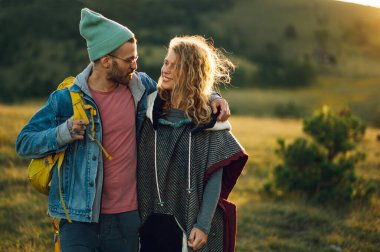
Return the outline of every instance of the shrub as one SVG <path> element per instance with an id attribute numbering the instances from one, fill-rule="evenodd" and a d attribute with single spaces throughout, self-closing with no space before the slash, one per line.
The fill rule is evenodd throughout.
<path id="1" fill-rule="evenodd" d="M 332 112 L 326 106 L 322 110 L 318 111 L 308 118 L 304 119 L 304 132 L 308 134 L 312 140 L 310 141 L 304 138 L 298 138 L 292 143 L 287 146 L 284 140 L 278 140 L 279 147 L 276 150 L 276 154 L 282 159 L 282 163 L 275 167 L 273 177 L 273 182 L 266 185 L 265 192 L 271 191 L 267 188 L 269 184 L 285 193 L 299 193 L 305 195 L 310 199 L 319 202 L 347 203 L 355 199 L 360 199 L 367 202 L 374 191 L 374 187 L 357 177 L 355 171 L 355 165 L 360 161 L 365 159 L 365 154 L 355 149 L 363 137 L 365 132 L 365 126 L 360 119 L 356 117 L 346 110 L 341 111 L 338 115 Z"/>
<path id="2" fill-rule="evenodd" d="M 312 137 L 313 137 L 316 142 L 324 147 L 328 152 L 328 159 L 331 163 L 335 157 L 340 153 L 345 154 L 349 151 L 354 150 L 364 135 L 365 131 L 365 126 L 359 118 L 351 114 L 351 112 L 347 110 L 343 110 L 337 115 L 331 112 L 326 105 L 321 111 L 319 111 L 309 118 L 304 120 L 304 131 Z"/>
<path id="3" fill-rule="evenodd" d="M 297 31 L 294 25 L 293 24 L 289 24 L 289 25 L 285 27 L 284 32 L 284 37 L 289 40 L 295 40 L 297 37 L 298 36 Z"/>

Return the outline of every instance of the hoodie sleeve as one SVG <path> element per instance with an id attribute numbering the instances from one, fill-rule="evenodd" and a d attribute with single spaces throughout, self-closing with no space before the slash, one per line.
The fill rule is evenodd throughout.
<path id="1" fill-rule="evenodd" d="M 220 196 L 221 188 L 222 172 L 222 168 L 212 174 L 205 187 L 203 195 L 201 207 L 198 215 L 196 224 L 193 226 L 200 229 L 207 234 L 209 233 L 211 228 L 211 224 L 217 205 Z"/>

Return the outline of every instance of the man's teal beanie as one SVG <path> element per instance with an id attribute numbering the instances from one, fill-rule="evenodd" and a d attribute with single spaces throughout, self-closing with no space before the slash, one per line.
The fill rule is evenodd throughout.
<path id="1" fill-rule="evenodd" d="M 122 45 L 135 35 L 126 27 L 118 23 L 107 18 L 102 15 L 91 10 L 87 8 L 81 9 L 81 18 L 79 26 L 80 30 L 80 34 L 84 37 L 87 43 L 87 48 L 90 60 L 94 61 L 106 55 L 116 49 Z"/>

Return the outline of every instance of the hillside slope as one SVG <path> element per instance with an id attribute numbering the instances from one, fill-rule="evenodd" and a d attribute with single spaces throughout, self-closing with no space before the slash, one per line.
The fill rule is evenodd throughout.
<path id="1" fill-rule="evenodd" d="M 355 76 L 378 75 L 380 56 L 380 9 L 330 0 L 289 0 L 285 1 L 279 0 L 240 0 L 234 2 L 234 7 L 222 13 L 216 13 L 211 16 L 203 16 L 203 22 L 209 27 L 209 31 L 221 43 L 226 43 L 228 49 L 239 56 L 249 58 L 252 62 L 269 44 L 274 44 L 285 57 L 293 59 L 309 60 L 318 65 L 323 72 Z"/>

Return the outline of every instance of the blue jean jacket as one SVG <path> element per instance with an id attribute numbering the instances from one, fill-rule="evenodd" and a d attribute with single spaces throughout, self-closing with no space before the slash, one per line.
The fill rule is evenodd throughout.
<path id="1" fill-rule="evenodd" d="M 70 94 L 68 89 L 54 91 L 46 103 L 30 120 L 21 131 L 16 141 L 16 150 L 19 155 L 28 158 L 39 158 L 54 153 L 65 151 L 65 156 L 61 170 L 62 193 L 71 219 L 75 221 L 92 222 L 98 222 L 100 212 L 101 196 L 103 181 L 103 163 L 101 150 L 95 141 L 91 140 L 87 133 L 83 141 L 77 141 L 67 144 L 70 137 L 66 122 L 73 114 Z M 130 82 L 129 87 L 134 98 L 136 115 L 136 131 L 138 135 L 146 113 L 147 105 L 147 96 L 156 90 L 156 82 L 144 73 L 136 73 Z M 49 214 L 53 217 L 66 218 L 60 199 L 58 189 L 58 176 L 56 166 L 53 171 L 48 201 Z M 71 91 L 80 92 L 85 104 L 90 104 L 98 110 L 96 105 L 88 89 L 87 80 L 92 70 L 92 63 L 83 72 L 76 76 L 74 84 L 70 89 Z M 93 118 L 95 129 L 95 136 L 100 142 L 102 139 L 102 124 L 98 111 Z M 60 142 L 67 143 L 61 146 Z M 92 120 L 88 113 L 88 119 Z"/>

